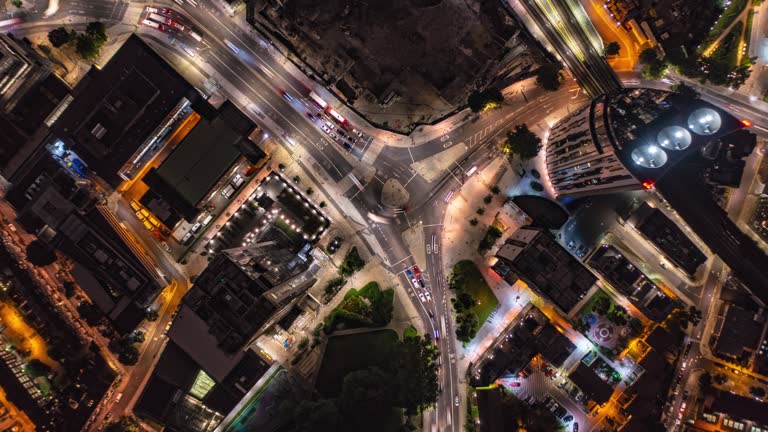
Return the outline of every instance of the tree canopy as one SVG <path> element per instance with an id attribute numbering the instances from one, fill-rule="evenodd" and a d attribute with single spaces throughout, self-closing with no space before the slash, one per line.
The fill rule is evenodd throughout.
<path id="1" fill-rule="evenodd" d="M 540 67 L 537 71 L 537 76 L 536 81 L 539 86 L 548 91 L 555 91 L 559 89 L 564 77 L 562 71 L 563 68 L 561 64 L 557 63 L 552 63 L 550 64 L 546 64 Z"/>
<path id="2" fill-rule="evenodd" d="M 58 48 L 66 44 L 72 40 L 74 36 L 70 31 L 63 27 L 59 27 L 52 30 L 48 33 L 48 39 L 52 46 Z"/>
<path id="3" fill-rule="evenodd" d="M 76 52 L 83 58 L 87 60 L 92 60 L 98 57 L 100 53 L 100 50 L 106 42 L 108 38 L 106 34 L 106 30 L 104 24 L 100 22 L 89 22 L 85 32 L 77 36 Z"/>
<path id="4" fill-rule="evenodd" d="M 297 407 L 295 413 L 295 432 L 312 432 L 320 430 L 337 430 L 342 423 L 342 416 L 334 400 L 321 399 L 316 401 L 304 400 Z"/>
<path id="5" fill-rule="evenodd" d="M 620 51 L 620 46 L 618 42 L 613 41 L 613 42 L 608 43 L 605 47 L 605 52 L 606 56 L 611 56 L 618 55 Z"/>
<path id="6" fill-rule="evenodd" d="M 652 48 L 648 48 L 642 51 L 641 51 L 638 58 L 640 63 L 646 65 L 658 60 L 658 56 L 656 51 Z"/>
<path id="7" fill-rule="evenodd" d="M 697 90 L 690 86 L 682 82 L 678 82 L 678 83 L 672 86 L 671 89 L 672 91 L 684 96 L 694 99 L 699 99 L 700 95 Z"/>
<path id="8" fill-rule="evenodd" d="M 140 425 L 138 421 L 135 417 L 131 416 L 121 416 L 118 421 L 110 424 L 106 427 L 105 432 L 139 432 L 144 430 Z"/>
<path id="9" fill-rule="evenodd" d="M 34 266 L 43 267 L 51 264 L 56 261 L 56 255 L 54 249 L 41 240 L 37 239 L 28 244 L 26 251 L 27 260 Z"/>
<path id="10" fill-rule="evenodd" d="M 507 133 L 507 139 L 502 143 L 501 148 L 503 152 L 511 157 L 516 155 L 523 161 L 529 160 L 535 158 L 538 154 L 542 147 L 542 142 L 540 138 L 528 129 L 527 124 L 516 125 L 513 131 Z"/>
<path id="11" fill-rule="evenodd" d="M 468 105 L 471 111 L 476 113 L 486 109 L 493 108 L 503 103 L 504 97 L 501 91 L 495 88 L 489 88 L 485 90 L 473 92 L 468 98 Z"/>
<path id="12" fill-rule="evenodd" d="M 365 262 L 360 256 L 356 247 L 352 247 L 352 248 L 347 254 L 344 260 L 338 270 L 338 273 L 343 276 L 350 276 L 356 272 L 364 267 Z"/>
<path id="13" fill-rule="evenodd" d="M 37 359 L 31 359 L 27 364 L 25 368 L 26 372 L 33 377 L 44 376 L 50 374 L 52 370 L 50 366 Z"/>

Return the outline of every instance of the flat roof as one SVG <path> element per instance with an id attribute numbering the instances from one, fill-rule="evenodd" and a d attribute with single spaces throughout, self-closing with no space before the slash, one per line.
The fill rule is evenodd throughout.
<path id="1" fill-rule="evenodd" d="M 725 414 L 733 418 L 743 420 L 748 420 L 763 425 L 768 425 L 768 410 L 765 409 L 765 404 L 752 398 L 740 396 L 726 392 L 720 391 L 714 400 L 710 408 L 713 412 Z"/>
<path id="2" fill-rule="evenodd" d="M 157 174 L 183 198 L 189 205 L 194 206 L 202 200 L 210 190 L 241 156 L 237 143 L 243 138 L 230 128 L 222 118 L 217 116 L 213 120 L 209 121 L 202 119 L 173 151 L 157 170 Z"/>
<path id="3" fill-rule="evenodd" d="M 161 57 L 136 35 L 132 34 L 103 68 L 93 67 L 72 91 L 73 101 L 51 128 L 55 135 L 74 147 L 78 154 L 82 156 L 87 165 L 108 183 L 114 187 L 120 184 L 122 180 L 117 173 L 120 169 L 184 97 L 193 102 L 202 101 L 200 94 Z"/>
<path id="4" fill-rule="evenodd" d="M 608 401 L 613 393 L 613 388 L 599 377 L 590 367 L 585 364 L 580 362 L 578 367 L 569 375 L 569 379 L 593 401 L 600 405 Z"/>
<path id="5" fill-rule="evenodd" d="M 745 350 L 754 351 L 758 346 L 764 325 L 764 321 L 755 321 L 755 312 L 749 311 L 735 305 L 730 305 L 726 313 L 725 319 L 716 344 L 715 349 L 718 354 L 724 354 L 739 359 L 743 354 Z"/>

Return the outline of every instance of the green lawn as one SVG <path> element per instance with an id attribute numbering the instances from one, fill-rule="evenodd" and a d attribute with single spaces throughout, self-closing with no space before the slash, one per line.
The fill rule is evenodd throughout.
<path id="1" fill-rule="evenodd" d="M 473 261 L 465 260 L 457 263 L 454 267 L 454 272 L 465 274 L 467 283 L 464 287 L 465 292 L 469 294 L 477 301 L 477 305 L 472 308 L 473 312 L 478 316 L 478 320 L 481 326 L 498 304 L 498 300 Z"/>
<path id="2" fill-rule="evenodd" d="M 720 19 L 716 22 L 706 38 L 700 46 L 701 51 L 706 49 L 736 18 L 744 9 L 750 1 L 747 0 L 732 0 L 730 5 L 723 13 Z"/>
<path id="3" fill-rule="evenodd" d="M 599 289 L 596 292 L 583 307 L 576 316 L 578 320 L 582 319 L 584 315 L 585 315 L 591 311 L 597 301 L 600 297 L 604 297 L 608 298 L 611 302 L 613 304 L 612 300 L 603 290 Z"/>
<path id="4" fill-rule="evenodd" d="M 381 367 L 391 361 L 394 348 L 399 339 L 397 333 L 393 330 L 388 329 L 356 334 L 330 337 L 328 341 L 316 383 L 316 389 L 324 397 L 335 397 L 340 394 L 344 377 L 350 372 L 366 368 L 370 366 L 377 366 Z"/>

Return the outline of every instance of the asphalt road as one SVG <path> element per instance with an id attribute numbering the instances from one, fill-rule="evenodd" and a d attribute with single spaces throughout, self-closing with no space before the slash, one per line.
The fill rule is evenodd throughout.
<path id="1" fill-rule="evenodd" d="M 550 114 L 553 109 L 564 106 L 575 107 L 586 99 L 568 89 L 546 94 L 537 89 L 513 96 L 502 108 L 481 115 L 477 120 L 464 123 L 449 132 L 447 138 L 439 138 L 408 148 L 387 147 L 373 163 L 379 174 L 398 177 L 406 183 L 412 202 L 419 203 L 404 214 L 395 215 L 400 223 L 392 225 L 370 223 L 368 228 L 385 250 L 393 272 L 398 273 L 415 264 L 399 233 L 412 222 L 419 219 L 426 226 L 425 235 L 430 241 L 433 234 L 439 239 L 446 205 L 445 196 L 461 187 L 466 167 L 482 167 L 494 150 L 488 143 L 489 138 L 517 123 L 536 124 Z M 208 48 L 201 50 L 201 59 L 209 64 L 218 76 L 234 84 L 243 97 L 256 106 L 254 111 L 245 99 L 235 101 L 254 114 L 257 121 L 265 116 L 279 128 L 271 132 L 282 135 L 308 151 L 330 178 L 337 182 L 350 173 L 365 151 L 349 154 L 328 138 L 304 113 L 311 106 L 305 104 L 309 90 L 298 79 L 294 78 L 272 54 L 269 44 L 229 23 L 229 17 L 220 11 L 217 4 L 200 1 L 201 7 L 179 6 L 174 3 L 147 3 L 182 10 L 203 33 Z M 438 253 L 431 253 L 425 279 L 434 301 L 425 306 L 413 295 L 421 319 L 429 330 L 439 329 L 441 337 L 441 393 L 434 416 L 427 420 L 428 424 L 435 424 L 438 430 L 462 430 L 462 407 L 454 404 L 459 388 L 459 372 L 455 366 L 455 341 L 442 271 L 443 261 L 439 246 Z M 448 144 L 466 143 L 468 148 L 457 167 L 430 184 L 412 171 L 410 164 L 446 150 Z M 127 3 L 107 1 L 91 2 L 64 1 L 60 10 L 52 19 L 75 16 L 118 21 L 123 18 Z M 162 342 L 153 333 L 147 352 L 133 372 L 131 383 L 124 389 L 122 401 L 111 408 L 115 415 L 127 407 L 133 399 L 127 392 L 139 393 Z M 754 109 L 746 99 L 738 95 L 726 96 L 704 88 L 705 99 L 727 104 L 735 111 L 748 114 L 758 127 L 768 127 L 768 117 Z M 388 213 L 379 207 L 375 184 L 370 184 L 352 201 L 362 212 Z M 156 328 L 162 329 L 186 288 L 183 278 L 172 271 L 173 265 L 169 263 L 169 271 L 179 285 Z M 644 85 L 668 87 L 665 83 L 641 81 L 634 73 L 622 74 L 623 80 Z M 168 262 L 162 252 L 150 241 L 150 253 L 161 263 Z M 166 43 L 171 42 L 167 35 L 157 34 L 155 38 Z M 294 99 L 290 102 L 282 96 L 282 92 L 288 92 Z M 142 227 L 133 227 L 134 232 L 142 232 Z M 427 308 L 433 311 L 434 321 L 429 315 Z M 404 287 L 411 283 L 403 277 Z"/>

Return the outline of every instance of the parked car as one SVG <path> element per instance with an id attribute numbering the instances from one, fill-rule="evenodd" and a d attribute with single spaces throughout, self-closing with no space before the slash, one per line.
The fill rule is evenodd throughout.
<path id="1" fill-rule="evenodd" d="M 574 417 L 570 414 L 568 414 L 564 417 L 562 418 L 563 422 L 568 423 L 572 421 L 573 421 Z"/>

